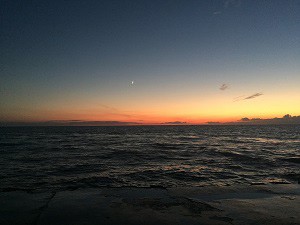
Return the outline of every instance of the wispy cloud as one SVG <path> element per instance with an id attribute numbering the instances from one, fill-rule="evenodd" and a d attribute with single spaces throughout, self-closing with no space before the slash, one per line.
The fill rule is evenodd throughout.
<path id="1" fill-rule="evenodd" d="M 245 96 L 246 95 L 242 95 L 237 97 L 236 96 L 233 100 L 234 102 L 238 101 L 243 100 L 243 99 Z"/>
<path id="2" fill-rule="evenodd" d="M 229 86 L 228 85 L 224 83 L 224 84 L 221 85 L 219 89 L 223 91 L 229 88 Z"/>
<path id="3" fill-rule="evenodd" d="M 237 8 L 241 6 L 242 2 L 242 0 L 224 0 L 219 2 L 222 4 L 220 5 L 211 13 L 215 16 L 222 14 L 222 13 L 231 8 Z"/>
<path id="4" fill-rule="evenodd" d="M 239 7 L 241 4 L 241 0 L 226 0 L 224 3 L 224 8 L 227 9 L 229 7 Z"/>
<path id="5" fill-rule="evenodd" d="M 247 100 L 259 97 L 260 96 L 264 94 L 260 92 L 258 93 L 256 93 L 249 96 L 245 97 L 245 95 L 239 96 L 233 99 L 234 102 L 238 101 Z"/>
<path id="6" fill-rule="evenodd" d="M 256 93 L 245 98 L 242 100 L 247 100 L 259 97 L 260 96 L 264 94 L 260 92 L 261 93 Z"/>
<path id="7" fill-rule="evenodd" d="M 104 104 L 100 104 L 99 106 L 105 109 L 112 111 L 118 111 L 118 109 L 114 107 L 109 106 Z"/>
<path id="8" fill-rule="evenodd" d="M 213 15 L 218 15 L 222 13 L 221 11 L 217 11 L 213 12 Z"/>
<path id="9" fill-rule="evenodd" d="M 116 116 L 120 116 L 128 118 L 134 117 L 136 115 L 132 114 L 125 112 L 121 111 L 118 109 L 114 107 L 108 105 L 102 104 L 98 105 L 102 108 L 103 114 L 107 115 Z"/>

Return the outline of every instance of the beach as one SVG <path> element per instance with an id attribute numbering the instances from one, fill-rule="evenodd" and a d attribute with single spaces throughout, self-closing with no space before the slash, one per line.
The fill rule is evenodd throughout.
<path id="1" fill-rule="evenodd" d="M 296 184 L 271 184 L 267 185 L 250 185 L 191 187 L 157 188 L 133 188 L 129 187 L 115 188 L 90 188 L 53 192 L 44 192 L 30 193 L 22 191 L 2 192 L 0 196 L 1 207 L 0 212 L 0 224 L 5 225 L 30 224 L 34 225 L 39 224 L 51 225 L 66 224 L 100 224 L 115 225 L 162 224 L 266 224 L 300 224 L 300 186 Z"/>

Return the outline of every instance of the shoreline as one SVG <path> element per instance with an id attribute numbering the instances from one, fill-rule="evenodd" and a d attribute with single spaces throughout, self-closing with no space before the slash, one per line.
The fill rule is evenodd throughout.
<path id="1" fill-rule="evenodd" d="M 0 212 L 0 224 L 30 224 L 34 225 L 45 224 L 53 225 L 60 224 L 118 224 L 122 225 L 129 224 L 173 224 L 245 224 L 300 224 L 300 184 L 268 184 L 266 185 L 244 185 L 222 186 L 187 187 L 161 188 L 156 187 L 148 188 L 119 187 L 113 188 L 87 188 L 72 190 L 53 192 L 29 193 L 22 191 L 0 192 L 0 198 L 1 205 Z"/>

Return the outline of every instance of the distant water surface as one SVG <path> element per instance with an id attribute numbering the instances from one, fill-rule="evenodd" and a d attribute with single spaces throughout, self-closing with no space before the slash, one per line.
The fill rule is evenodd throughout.
<path id="1" fill-rule="evenodd" d="M 84 187 L 96 187 L 107 186 L 111 187 L 128 186 L 144 187 L 157 186 L 165 187 L 215 185 L 277 183 L 298 183 L 300 176 L 300 125 L 281 125 L 279 126 L 138 126 L 116 127 L 0 127 L 0 191 L 21 190 L 33 191 L 74 189 Z"/>

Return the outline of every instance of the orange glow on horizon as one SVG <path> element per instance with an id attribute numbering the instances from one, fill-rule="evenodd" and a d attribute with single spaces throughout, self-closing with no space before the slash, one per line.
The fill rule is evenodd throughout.
<path id="1" fill-rule="evenodd" d="M 212 96 L 187 98 L 181 97 L 169 99 L 155 99 L 151 98 L 133 99 L 111 100 L 112 106 L 103 104 L 99 104 L 97 99 L 90 99 L 90 102 L 83 99 L 67 103 L 63 102 L 46 102 L 37 108 L 14 108 L 11 110 L 0 114 L 0 121 L 5 122 L 13 121 L 18 122 L 29 122 L 62 121 L 77 120 L 86 121 L 113 121 L 130 122 L 144 124 L 159 124 L 178 121 L 190 124 L 205 124 L 208 122 L 218 122 L 222 123 L 231 122 L 235 122 L 245 117 L 266 119 L 277 117 L 281 117 L 287 114 L 295 116 L 300 115 L 300 104 L 299 106 L 300 93 L 289 93 L 280 96 L 264 95 L 254 99 L 235 102 L 233 100 L 235 95 L 229 96 L 220 93 Z"/>

